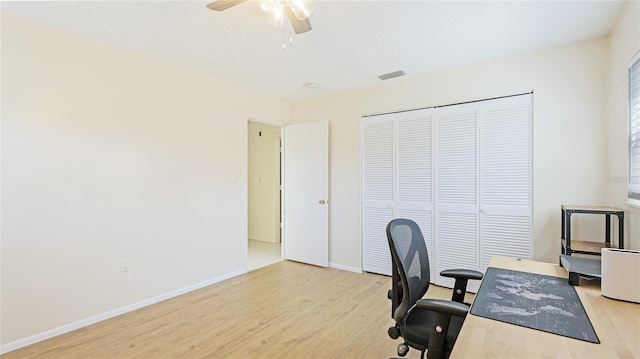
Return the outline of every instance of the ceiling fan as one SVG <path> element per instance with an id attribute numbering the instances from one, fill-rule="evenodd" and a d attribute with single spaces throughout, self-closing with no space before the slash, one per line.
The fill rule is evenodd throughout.
<path id="1" fill-rule="evenodd" d="M 266 12 L 272 14 L 275 20 L 281 23 L 285 13 L 289 18 L 294 30 L 296 34 L 301 34 L 310 31 L 312 28 L 308 18 L 312 11 L 312 4 L 311 0 L 259 0 L 262 9 Z M 208 8 L 215 11 L 222 11 L 247 1 L 248 0 L 218 0 L 207 5 Z"/>

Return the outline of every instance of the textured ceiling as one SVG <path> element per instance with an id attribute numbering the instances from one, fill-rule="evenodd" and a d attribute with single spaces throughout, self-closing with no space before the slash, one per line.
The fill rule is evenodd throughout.
<path id="1" fill-rule="evenodd" d="M 46 24 L 121 48 L 174 64 L 289 101 L 296 101 L 381 83 L 377 75 L 402 70 L 410 77 L 462 65 L 588 39 L 608 34 L 626 5 L 622 1 L 470 1 L 328 1 L 316 0 L 310 20 L 313 27 L 311 32 L 296 36 L 288 23 L 282 28 L 271 24 L 257 2 L 249 1 L 220 13 L 205 8 L 208 1 L 91 1 L 1 2 L 0 10 Z M 319 83 L 318 89 L 309 89 L 302 86 L 309 81 Z M 288 46 L 282 51 L 283 36 Z M 293 44 L 288 44 L 289 37 L 293 38 Z"/>

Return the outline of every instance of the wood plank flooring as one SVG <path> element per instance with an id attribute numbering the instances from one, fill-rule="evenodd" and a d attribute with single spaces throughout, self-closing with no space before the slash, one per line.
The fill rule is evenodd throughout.
<path id="1" fill-rule="evenodd" d="M 3 355 L 3 359 L 35 358 L 288 358 L 387 358 L 396 356 L 396 347 L 400 340 L 394 341 L 387 336 L 387 328 L 393 324 L 390 314 L 390 303 L 386 295 L 391 281 L 389 277 L 366 273 L 360 274 L 328 268 L 322 268 L 289 261 L 283 261 L 196 291 L 95 324 Z M 451 290 L 431 285 L 427 297 L 450 299 Z M 412 350 L 406 358 L 419 358 L 419 352 Z"/>

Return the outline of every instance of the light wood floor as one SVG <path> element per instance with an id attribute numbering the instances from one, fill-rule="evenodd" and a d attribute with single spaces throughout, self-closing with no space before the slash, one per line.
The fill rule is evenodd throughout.
<path id="1" fill-rule="evenodd" d="M 390 302 L 385 295 L 390 286 L 390 277 L 371 274 L 360 274 L 328 268 L 321 268 L 288 261 L 282 261 L 208 287 L 132 312 L 2 355 L 3 359 L 33 358 L 278 358 L 387 358 L 396 356 L 396 347 L 399 341 L 388 338 L 387 328 L 393 324 L 390 314 Z M 427 297 L 450 299 L 450 290 L 431 285 Z M 419 358 L 419 352 L 412 350 L 406 358 Z"/>

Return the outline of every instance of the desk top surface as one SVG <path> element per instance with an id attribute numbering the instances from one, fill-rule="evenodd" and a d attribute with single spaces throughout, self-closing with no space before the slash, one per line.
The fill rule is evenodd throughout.
<path id="1" fill-rule="evenodd" d="M 579 286 L 575 287 L 584 307 L 601 342 L 596 344 L 485 318 L 469 314 L 466 318 L 450 358 L 559 358 L 640 358 L 640 304 L 609 299 L 601 295 L 599 283 L 581 281 Z M 567 272 L 557 264 L 539 262 L 502 257 L 492 257 L 489 267 L 495 267 L 567 278 Z"/>

